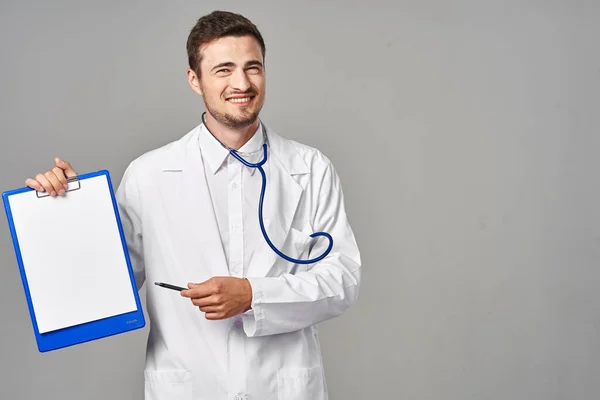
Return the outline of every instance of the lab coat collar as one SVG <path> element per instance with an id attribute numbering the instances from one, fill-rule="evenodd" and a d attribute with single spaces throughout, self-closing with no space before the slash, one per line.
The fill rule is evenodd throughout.
<path id="1" fill-rule="evenodd" d="M 212 174 L 216 174 L 231 155 L 227 149 L 223 147 L 220 143 L 207 128 L 204 124 L 200 124 L 198 142 L 202 152 L 202 156 L 207 162 L 209 169 Z M 262 160 L 262 153 L 261 148 L 264 141 L 262 133 L 262 123 L 259 122 L 258 128 L 254 134 L 238 151 L 240 153 L 252 153 L 251 158 L 247 158 L 248 161 L 254 163 Z M 246 167 L 251 176 L 256 172 L 256 168 Z"/>
<path id="2" fill-rule="evenodd" d="M 266 131 L 269 145 L 269 158 L 272 160 L 277 159 L 277 164 L 281 166 L 290 175 L 297 175 L 306 174 L 311 172 L 299 152 L 299 147 L 295 143 L 280 136 L 265 124 Z M 170 147 L 178 151 L 173 152 L 171 157 L 166 157 L 163 162 L 162 171 L 182 171 L 186 168 L 189 168 L 192 160 L 196 161 L 196 153 L 199 153 L 198 144 L 203 123 L 194 128 L 179 140 L 172 143 Z M 262 135 L 261 131 L 256 131 L 261 135 L 260 144 L 262 147 Z M 217 142 L 215 143 L 228 154 L 226 150 Z M 206 156 L 203 151 L 202 157 Z"/>

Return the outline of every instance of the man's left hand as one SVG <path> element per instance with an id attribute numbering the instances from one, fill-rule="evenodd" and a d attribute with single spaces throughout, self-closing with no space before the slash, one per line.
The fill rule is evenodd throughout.
<path id="1" fill-rule="evenodd" d="M 188 290 L 181 291 L 181 295 L 191 299 L 192 303 L 205 313 L 206 320 L 216 320 L 229 318 L 242 313 L 250 309 L 252 300 L 252 289 L 248 280 L 244 278 L 228 277 L 214 277 L 200 284 L 188 283 Z"/>

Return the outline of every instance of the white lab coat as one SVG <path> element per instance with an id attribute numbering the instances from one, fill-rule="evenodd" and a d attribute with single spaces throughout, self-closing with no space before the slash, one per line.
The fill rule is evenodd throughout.
<path id="1" fill-rule="evenodd" d="M 358 297 L 361 275 L 360 253 L 346 215 L 340 181 L 330 161 L 316 149 L 282 138 L 267 127 L 267 135 L 270 142 L 264 215 L 266 229 L 273 243 L 288 256 L 305 259 L 320 255 L 328 245 L 325 238 L 313 239 L 308 235 L 317 231 L 329 232 L 334 238 L 334 247 L 326 258 L 313 265 L 295 265 L 277 257 L 264 240 L 249 264 L 247 276 L 253 288 L 252 310 L 233 318 L 216 321 L 206 320 L 203 313 L 177 292 L 153 285 L 154 280 L 185 286 L 189 282 L 202 282 L 212 277 L 229 275 L 198 147 L 199 125 L 179 140 L 145 154 L 132 162 L 126 170 L 116 196 L 138 288 L 147 280 L 147 311 L 150 325 L 145 370 L 145 400 L 328 400 L 316 323 L 341 315 Z"/>

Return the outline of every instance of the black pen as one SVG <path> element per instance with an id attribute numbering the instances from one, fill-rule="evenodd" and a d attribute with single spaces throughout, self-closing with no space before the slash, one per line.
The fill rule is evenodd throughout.
<path id="1" fill-rule="evenodd" d="M 155 285 L 170 289 L 178 291 L 189 290 L 186 288 L 177 286 L 165 283 L 159 282 L 155 282 Z"/>

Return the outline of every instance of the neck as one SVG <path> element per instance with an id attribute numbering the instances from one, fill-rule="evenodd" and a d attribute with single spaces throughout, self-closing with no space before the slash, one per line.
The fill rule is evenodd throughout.
<path id="1" fill-rule="evenodd" d="M 235 150 L 239 150 L 245 143 L 249 141 L 257 130 L 259 125 L 259 120 L 257 120 L 251 124 L 243 128 L 235 129 L 230 128 L 218 122 L 211 114 L 207 112 L 205 122 L 206 126 L 215 137 L 228 147 Z"/>

